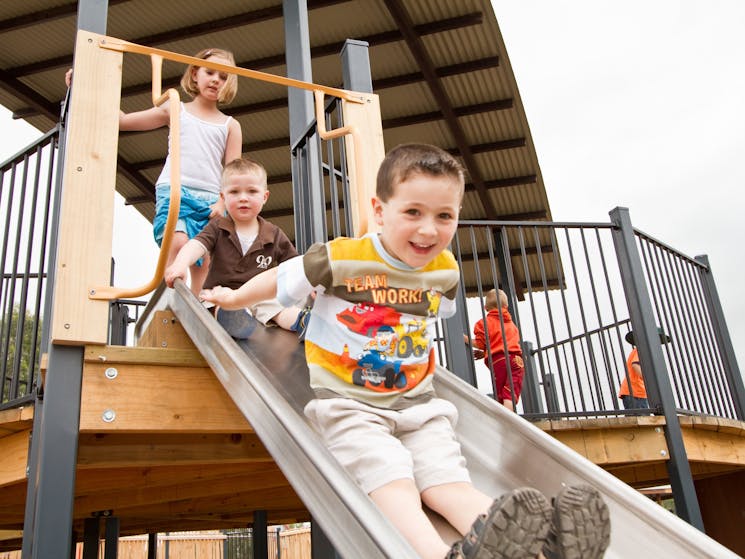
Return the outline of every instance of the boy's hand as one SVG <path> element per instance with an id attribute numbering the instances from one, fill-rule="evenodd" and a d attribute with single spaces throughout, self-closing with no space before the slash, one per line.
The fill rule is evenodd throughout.
<path id="1" fill-rule="evenodd" d="M 199 297 L 200 301 L 204 301 L 212 303 L 227 310 L 235 310 L 243 307 L 239 306 L 233 306 L 233 302 L 235 290 L 221 286 L 216 286 L 210 289 L 204 289 L 200 292 Z"/>
<path id="2" fill-rule="evenodd" d="M 186 274 L 186 269 L 173 264 L 167 268 L 164 273 L 164 278 L 165 282 L 168 287 L 172 288 L 174 283 L 176 279 L 180 279 L 185 280 Z"/>

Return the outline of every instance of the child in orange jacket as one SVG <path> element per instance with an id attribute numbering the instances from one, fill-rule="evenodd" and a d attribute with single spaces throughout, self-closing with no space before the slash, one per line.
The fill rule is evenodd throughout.
<path id="1" fill-rule="evenodd" d="M 486 329 L 484 323 L 484 319 L 480 319 L 474 326 L 474 347 L 481 353 L 475 353 L 477 357 L 484 356 L 484 361 L 490 368 L 494 377 L 495 398 L 512 412 L 520 397 L 524 374 L 524 365 L 520 340 L 520 334 L 509 313 L 507 297 L 505 291 L 492 289 L 485 296 L 486 324 Z M 486 331 L 488 331 L 489 343 L 489 354 L 486 353 Z M 508 379 L 508 371 L 511 375 L 512 383 Z M 509 362 L 505 357 L 505 351 L 509 357 Z M 500 313 L 502 317 L 500 324 Z"/>

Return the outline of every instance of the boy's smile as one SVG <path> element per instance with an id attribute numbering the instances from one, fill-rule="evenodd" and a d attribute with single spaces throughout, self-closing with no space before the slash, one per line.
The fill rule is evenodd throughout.
<path id="1" fill-rule="evenodd" d="M 433 176 L 419 172 L 411 175 L 395 186 L 394 193 L 386 203 L 377 198 L 373 198 L 373 208 L 376 222 L 381 228 L 380 239 L 384 247 L 392 256 L 414 268 L 420 268 L 426 265 L 444 250 L 449 245 L 456 230 L 461 202 L 461 185 L 456 178 L 449 176 Z"/>

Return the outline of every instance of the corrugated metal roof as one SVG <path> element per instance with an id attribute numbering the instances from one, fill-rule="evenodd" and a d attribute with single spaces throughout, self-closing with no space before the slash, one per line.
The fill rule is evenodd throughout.
<path id="1" fill-rule="evenodd" d="M 340 52 L 345 38 L 368 41 L 374 90 L 380 97 L 386 150 L 402 142 L 416 141 L 434 143 L 462 157 L 473 181 L 464 199 L 462 219 L 551 220 L 551 214 L 532 139 L 508 57 L 491 4 L 483 0 L 308 0 L 313 79 L 318 83 L 340 87 L 342 79 Z M 158 0 L 109 0 L 107 35 L 190 55 L 209 45 L 233 50 L 238 65 L 285 76 L 282 4 L 277 0 L 238 2 L 231 0 Z M 63 76 L 72 59 L 77 17 L 75 4 L 49 0 L 4 0 L 0 5 L 0 103 L 44 132 L 54 125 L 65 90 Z M 264 211 L 294 239 L 292 188 L 286 177 L 290 175 L 289 134 L 286 88 L 240 78 L 237 98 L 223 110 L 241 121 L 245 152 L 266 165 L 272 194 Z M 124 133 L 120 139 L 120 162 L 135 171 L 136 181 L 119 174 L 116 189 L 149 219 L 154 213 L 153 183 L 159 172 L 168 146 L 165 129 L 146 133 Z M 124 55 L 122 108 L 128 112 L 150 106 L 150 61 L 144 56 Z M 178 81 L 184 67 L 167 61 L 163 70 L 164 80 Z M 437 76 L 427 81 L 427 67 Z"/>

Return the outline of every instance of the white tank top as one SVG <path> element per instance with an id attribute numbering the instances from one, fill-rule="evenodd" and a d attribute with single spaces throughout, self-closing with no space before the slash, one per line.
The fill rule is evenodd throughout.
<path id="1" fill-rule="evenodd" d="M 180 149 L 181 185 L 209 191 L 215 193 L 219 193 L 220 187 L 220 179 L 223 167 L 223 162 L 228 132 L 228 124 L 232 117 L 228 116 L 224 123 L 218 124 L 204 121 L 189 113 L 181 102 L 180 121 Z M 169 137 L 169 152 L 162 170 L 156 184 L 170 183 L 170 135 Z"/>

